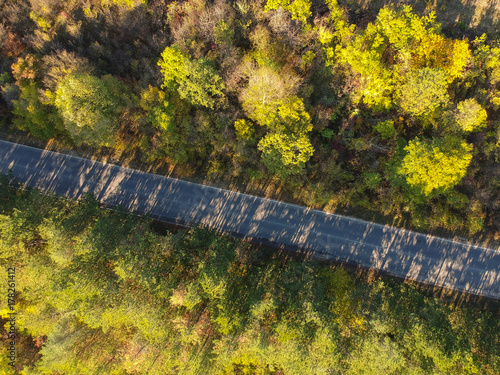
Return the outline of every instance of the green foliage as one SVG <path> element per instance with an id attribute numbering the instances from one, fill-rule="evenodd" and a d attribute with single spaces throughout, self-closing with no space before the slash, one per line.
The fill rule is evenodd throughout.
<path id="1" fill-rule="evenodd" d="M 32 334 L 42 345 L 40 355 L 35 357 L 36 350 L 17 351 L 29 365 L 24 370 L 28 373 L 107 374 L 142 373 L 165 373 L 166 368 L 185 374 L 203 373 L 209 375 L 241 373 L 256 374 L 377 374 L 381 372 L 396 374 L 450 373 L 460 375 L 478 373 L 493 374 L 499 371 L 500 352 L 497 345 L 500 328 L 496 310 L 480 309 L 471 304 L 452 305 L 402 282 L 377 278 L 369 283 L 340 268 L 282 256 L 201 228 L 158 234 L 153 231 L 149 220 L 103 209 L 90 197 L 78 202 L 43 196 L 34 191 L 15 191 L 3 177 L 0 182 L 0 266 L 6 267 L 15 261 L 18 290 L 17 321 L 19 332 Z"/>
<path id="2" fill-rule="evenodd" d="M 447 90 L 448 84 L 446 74 L 442 69 L 436 69 L 425 68 L 408 73 L 407 80 L 402 86 L 399 95 L 399 105 L 404 112 L 410 115 L 420 117 L 431 115 L 436 109 L 444 105 L 448 102 L 449 98 Z"/>
<path id="3" fill-rule="evenodd" d="M 387 121 L 379 122 L 374 128 L 374 130 L 378 132 L 381 136 L 383 140 L 385 140 L 393 138 L 397 135 L 397 132 L 394 126 L 394 121 L 392 120 L 385 120 Z"/>
<path id="4" fill-rule="evenodd" d="M 329 140 L 332 138 L 335 132 L 331 129 L 327 128 L 323 130 L 321 134 L 323 137 Z"/>
<path id="5" fill-rule="evenodd" d="M 87 74 L 69 74 L 59 84 L 56 93 L 55 104 L 64 122 L 64 126 L 76 144 L 87 144 L 99 146 L 110 146 L 114 144 L 118 125 L 121 101 L 124 95 L 120 96 L 120 90 L 123 94 L 125 90 L 117 80 L 110 76 L 100 78 Z"/>
<path id="6" fill-rule="evenodd" d="M 405 148 L 405 154 L 398 172 L 406 178 L 406 182 L 413 188 L 420 193 L 426 196 L 435 195 L 451 188 L 460 182 L 465 175 L 472 158 L 471 150 L 472 146 L 458 138 L 449 136 L 444 138 L 431 140 L 420 139 L 412 140 Z"/>
<path id="7" fill-rule="evenodd" d="M 349 1 L 327 0 L 325 4 L 313 4 L 310 0 L 222 1 L 209 2 L 197 1 L 169 2 L 168 6 L 157 0 L 140 7 L 140 0 L 94 0 L 90 1 L 16 0 L 0 5 L 0 85 L 0 124 L 5 132 L 15 131 L 13 125 L 39 139 L 53 139 L 60 146 L 87 144 L 91 146 L 108 145 L 116 149 L 105 151 L 122 159 L 175 171 L 181 178 L 208 179 L 223 186 L 237 180 L 242 185 L 263 186 L 272 172 L 294 178 L 270 180 L 280 189 L 269 189 L 273 194 L 318 208 L 356 210 L 353 214 L 372 218 L 373 212 L 384 221 L 417 225 L 426 230 L 444 228 L 454 234 L 473 233 L 490 238 L 497 235 L 493 227 L 499 216 L 494 207 L 487 207 L 497 194 L 500 184 L 493 170 L 500 161 L 500 132 L 495 120 L 500 103 L 500 43 L 484 35 L 472 43 L 462 36 L 471 33 L 451 27 L 444 36 L 436 20 L 442 16 L 419 7 L 382 7 L 384 2 L 371 2 L 366 10 L 352 9 Z M 457 199 L 458 190 L 438 186 L 426 196 L 424 187 L 407 183 L 413 172 L 398 173 L 407 152 L 397 144 L 418 137 L 435 138 L 447 135 L 471 138 L 478 156 L 461 190 L 466 198 Z M 45 259 L 37 266 L 48 279 L 51 265 L 64 267 L 64 262 L 74 259 L 55 223 L 38 223 L 36 232 L 47 238 Z M 175 297 L 186 302 L 174 307 L 194 316 L 206 307 L 207 295 L 200 284 L 218 286 L 217 277 L 199 280 L 197 274 L 189 274 L 193 284 L 175 287 Z M 159 340 L 151 330 L 130 299 L 114 315 L 104 306 L 94 315 L 111 331 L 113 318 L 131 327 L 125 311 L 130 308 L 142 323 L 136 332 L 153 340 Z M 205 316 L 215 332 L 239 332 L 245 324 L 230 307 L 222 304 Z M 248 363 L 246 370 L 279 373 L 283 369 L 260 366 L 262 355 L 257 351 L 234 356 L 235 373 Z M 157 361 L 140 351 L 152 365 L 151 373 L 162 373 L 166 367 L 185 374 L 194 371 L 161 355 Z M 297 372 L 306 372 L 299 362 L 307 363 L 306 350 L 292 359 L 282 347 L 275 346 L 276 363 L 286 363 L 286 357 Z M 196 342 L 205 326 L 193 328 L 183 317 L 176 320 L 182 340 Z M 51 326 L 47 320 L 36 320 L 36 314 L 44 317 L 46 305 L 39 305 L 29 317 L 34 333 Z M 296 328 L 287 320 L 279 328 L 294 346 Z M 108 266 L 125 281 L 131 271 L 114 263 Z M 68 76 L 94 77 L 72 87 L 66 82 Z M 440 170 L 439 165 L 423 178 L 423 169 L 416 180 L 431 180 Z M 383 337 L 375 337 L 365 342 L 387 348 Z M 90 313 L 82 317 L 89 324 L 97 324 Z M 141 338 L 131 341 L 133 349 L 142 347 Z M 141 93 L 138 107 L 130 93 Z M 359 355 L 373 355 L 369 349 L 359 351 Z M 36 270 L 31 269 L 29 278 L 35 280 Z M 380 171 L 384 168 L 391 173 L 382 177 Z M 59 251 L 51 241 L 62 244 Z M 370 24 L 364 16 L 368 8 Z M 162 320 L 157 315 L 151 324 Z"/>
<path id="8" fill-rule="evenodd" d="M 380 174 L 376 172 L 365 172 L 364 175 L 364 182 L 367 188 L 373 190 L 374 190 L 379 186 L 382 181 L 382 178 Z"/>
<path id="9" fill-rule="evenodd" d="M 223 97 L 224 83 L 208 60 L 203 58 L 195 60 L 192 60 L 181 52 L 175 45 L 174 47 L 168 47 L 163 51 L 161 60 L 158 63 L 164 76 L 163 87 L 172 90 L 177 90 L 181 98 L 185 99 L 193 105 L 206 107 L 213 109 L 215 102 L 214 97 Z"/>
<path id="10" fill-rule="evenodd" d="M 270 133 L 260 140 L 258 148 L 262 153 L 262 160 L 270 172 L 278 175 L 284 179 L 291 174 L 296 174 L 301 172 L 304 168 L 306 163 L 313 154 L 314 150 L 307 136 L 303 135 L 299 136 L 291 136 L 281 133 Z"/>
<path id="11" fill-rule="evenodd" d="M 50 139 L 59 133 L 62 128 L 62 122 L 60 117 L 53 106 L 47 101 L 46 97 L 44 101 L 40 100 L 42 96 L 38 84 L 32 83 L 21 86 L 21 93 L 18 99 L 13 101 L 13 114 L 15 115 L 14 122 L 19 129 L 27 131 L 35 137 L 42 139 Z"/>

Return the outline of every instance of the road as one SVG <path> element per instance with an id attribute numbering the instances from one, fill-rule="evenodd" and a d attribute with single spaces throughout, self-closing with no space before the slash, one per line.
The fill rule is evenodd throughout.
<path id="1" fill-rule="evenodd" d="M 348 263 L 383 271 L 395 276 L 500 300 L 500 251 L 481 247 L 333 214 L 272 200 L 152 174 L 8 142 L 0 141 L 0 173 L 6 174 L 10 169 L 18 180 L 27 186 L 64 196 L 77 199 L 86 193 L 91 193 L 102 203 L 109 206 L 120 205 L 132 212 L 148 215 L 167 222 L 183 224 L 203 224 L 215 229 L 309 254 L 315 258 Z"/>

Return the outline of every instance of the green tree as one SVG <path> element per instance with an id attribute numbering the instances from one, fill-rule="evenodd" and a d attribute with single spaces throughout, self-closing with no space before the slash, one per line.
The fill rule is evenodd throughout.
<path id="1" fill-rule="evenodd" d="M 405 177 L 407 183 L 419 193 L 428 196 L 443 192 L 459 183 L 466 173 L 467 168 L 471 161 L 472 157 L 471 151 L 473 147 L 459 138 L 449 136 L 444 138 L 431 140 L 421 139 L 412 140 L 405 148 L 405 155 L 399 168 L 398 173 Z"/>
<path id="2" fill-rule="evenodd" d="M 63 127 L 61 118 L 57 112 L 56 108 L 50 104 L 48 98 L 43 96 L 40 92 L 38 83 L 31 83 L 22 86 L 19 99 L 13 101 L 14 107 L 12 111 L 15 117 L 14 122 L 19 129 L 30 132 L 35 138 L 48 139 L 53 137 L 60 133 Z"/>
<path id="3" fill-rule="evenodd" d="M 394 121 L 392 120 L 385 120 L 387 121 L 379 122 L 374 128 L 374 130 L 378 132 L 381 136 L 383 140 L 391 139 L 397 135 L 397 132 L 394 126 Z"/>
<path id="4" fill-rule="evenodd" d="M 213 109 L 215 102 L 214 97 L 223 97 L 224 84 L 221 78 L 207 59 L 203 58 L 192 60 L 187 56 L 182 53 L 178 47 L 167 47 L 163 52 L 158 64 L 164 77 L 164 82 L 162 87 L 171 90 L 177 90 L 181 98 L 185 99 L 193 105 L 206 107 Z"/>
<path id="5" fill-rule="evenodd" d="M 270 133 L 259 141 L 258 148 L 262 153 L 262 160 L 270 172 L 278 175 L 284 179 L 291 174 L 296 174 L 301 172 L 304 168 L 306 163 L 313 154 L 314 150 L 309 140 L 306 135 L 298 135 L 298 136 L 283 134 L 284 133 Z"/>
<path id="6" fill-rule="evenodd" d="M 99 146 L 110 146 L 114 144 L 119 121 L 119 115 L 123 104 L 122 94 L 125 98 L 125 90 L 115 78 L 108 76 L 100 78 L 87 74 L 68 74 L 59 84 L 56 91 L 55 104 L 64 122 L 66 129 L 76 144 L 87 144 Z"/>

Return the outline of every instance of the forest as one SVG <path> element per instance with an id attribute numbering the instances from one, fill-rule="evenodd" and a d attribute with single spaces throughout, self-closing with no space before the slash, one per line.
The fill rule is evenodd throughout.
<path id="1" fill-rule="evenodd" d="M 469 301 L 465 298 L 436 293 L 429 289 L 374 274 L 357 274 L 354 270 L 314 261 L 239 240 L 202 228 L 179 229 L 120 211 L 105 209 L 90 195 L 78 202 L 42 194 L 35 190 L 21 190 L 11 178 L 0 176 L 0 267 L 15 267 L 17 344 L 16 373 L 57 375 L 108 374 L 298 375 L 329 374 L 359 375 L 494 374 L 500 373 L 500 304 L 490 301 Z M 0 341 L 0 374 L 9 375 L 15 373 L 8 365 L 6 335 L 2 333 Z M 0 318 L 3 325 L 8 317 L 8 310 L 3 303 Z M 7 295 L 7 283 L 1 282 L 1 295 Z"/>
<path id="2" fill-rule="evenodd" d="M 442 1 L 410 1 L 401 6 L 386 6 L 387 1 L 323 0 L 0 0 L 0 137 L 165 174 L 445 236 L 458 236 L 491 243 L 500 239 L 500 37 L 496 28 L 473 28 L 458 19 L 450 24 Z M 215 375 L 394 374 L 500 374 L 500 307 L 491 301 L 469 301 L 382 276 L 313 261 L 225 236 L 203 228 L 180 229 L 100 206 L 92 197 L 76 202 L 17 188 L 16 182 L 5 176 L 0 178 L 0 261 L 2 270 L 16 269 L 17 360 L 15 370 L 8 367 L 7 309 L 1 304 L 0 374 L 198 374 Z M 9 294 L 8 283 L 1 282 L 2 299 Z"/>
<path id="3" fill-rule="evenodd" d="M 358 1 L 326 0 L 213 0 L 165 1 L 157 0 L 1 0 L 0 5 L 0 35 L 1 137 L 108 160 L 121 164 L 336 212 L 450 237 L 457 236 L 488 242 L 500 240 L 500 123 L 497 119 L 500 103 L 500 46 L 496 26 L 482 33 L 461 21 L 441 28 L 439 0 L 416 11 L 410 6 L 383 6 L 385 1 L 369 2 L 370 10 L 363 10 Z"/>

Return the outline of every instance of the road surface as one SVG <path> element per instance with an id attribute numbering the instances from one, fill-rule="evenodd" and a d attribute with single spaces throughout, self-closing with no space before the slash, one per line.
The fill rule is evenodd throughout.
<path id="1" fill-rule="evenodd" d="M 203 224 L 215 229 L 281 246 L 309 254 L 315 258 L 349 263 L 383 271 L 392 275 L 432 285 L 454 289 L 500 300 L 500 251 L 490 249 L 342 216 L 323 212 L 295 205 L 138 171 L 113 165 L 7 142 L 0 140 L 0 173 L 7 174 L 10 169 L 16 178 L 25 185 L 71 198 L 79 198 L 85 193 L 91 193 L 102 203 L 109 206 L 120 205 L 132 212 L 149 215 L 155 218 L 173 223 L 186 224 Z"/>

